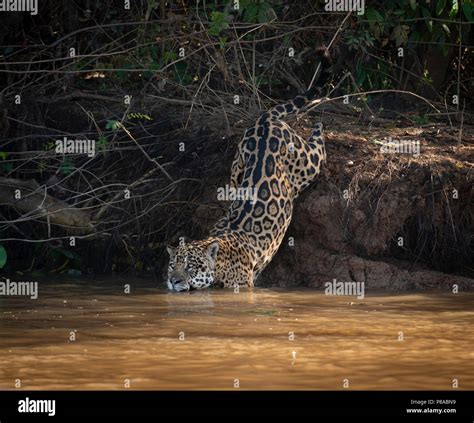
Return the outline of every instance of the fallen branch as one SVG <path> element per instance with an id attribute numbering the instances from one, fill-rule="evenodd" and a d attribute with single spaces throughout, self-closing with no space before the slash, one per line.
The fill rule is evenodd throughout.
<path id="1" fill-rule="evenodd" d="M 34 180 L 23 180 L 1 177 L 0 180 L 0 205 L 6 205 L 26 214 L 16 221 L 20 221 L 38 219 L 44 219 L 50 224 L 61 226 L 71 229 L 72 228 L 82 233 L 91 233 L 95 232 L 95 228 L 88 213 L 81 209 L 76 208 L 48 194 L 46 187 L 42 187 Z M 15 198 L 18 191 L 20 198 Z"/>

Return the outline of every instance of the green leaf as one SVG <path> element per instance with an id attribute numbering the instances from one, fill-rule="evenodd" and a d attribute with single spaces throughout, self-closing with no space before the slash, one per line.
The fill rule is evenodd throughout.
<path id="1" fill-rule="evenodd" d="M 459 0 L 453 0 L 452 8 L 451 9 L 449 13 L 449 17 L 452 18 L 453 18 L 458 14 L 459 8 Z"/>
<path id="2" fill-rule="evenodd" d="M 107 120 L 106 125 L 106 129 L 109 129 L 116 130 L 120 128 L 121 124 L 119 121 L 115 120 Z"/>
<path id="3" fill-rule="evenodd" d="M 416 0 L 410 0 L 410 5 L 412 9 L 412 10 L 416 10 L 417 4 Z"/>
<path id="4" fill-rule="evenodd" d="M 437 0 L 436 7 L 436 13 L 439 17 L 443 11 L 446 5 L 446 0 Z"/>
<path id="5" fill-rule="evenodd" d="M 47 165 L 45 161 L 40 159 L 37 166 L 38 171 L 42 173 L 47 167 Z"/>
<path id="6" fill-rule="evenodd" d="M 97 150 L 102 152 L 105 151 L 108 143 L 108 141 L 104 136 L 100 136 L 97 141 L 96 144 Z"/>
<path id="7" fill-rule="evenodd" d="M 409 38 L 409 41 L 413 42 L 417 42 L 420 41 L 421 37 L 421 36 L 420 32 L 416 31 L 412 31 Z"/>
<path id="8" fill-rule="evenodd" d="M 215 11 L 211 13 L 211 22 L 212 22 L 209 30 L 209 34 L 216 36 L 218 36 L 222 30 L 228 29 L 230 27 L 228 21 L 228 16 L 224 13 L 216 11 Z"/>
<path id="9" fill-rule="evenodd" d="M 224 20 L 224 14 L 222 12 L 214 11 L 211 14 L 211 21 L 214 22 L 222 22 L 220 21 Z"/>
<path id="10" fill-rule="evenodd" d="M 366 13 L 367 19 L 370 22 L 383 22 L 383 18 L 378 11 L 373 8 L 369 8 Z"/>
<path id="11" fill-rule="evenodd" d="M 250 3 L 244 10 L 243 15 L 243 20 L 248 23 L 255 23 L 258 15 L 259 9 L 258 5 L 254 3 Z"/>
<path id="12" fill-rule="evenodd" d="M 74 171 L 75 167 L 71 160 L 72 159 L 66 158 L 63 162 L 60 168 L 61 172 L 66 176 L 70 174 Z"/>
<path id="13" fill-rule="evenodd" d="M 167 64 L 176 60 L 177 58 L 177 54 L 173 51 L 165 51 L 163 55 L 163 60 L 165 64 Z"/>
<path id="14" fill-rule="evenodd" d="M 427 18 L 431 18 L 431 14 L 429 10 L 427 8 L 423 7 L 422 10 L 422 14 L 425 19 L 425 22 L 430 32 L 433 32 L 433 21 Z"/>
<path id="15" fill-rule="evenodd" d="M 4 267 L 7 261 L 7 253 L 5 248 L 1 245 L 0 246 L 0 269 Z"/>
<path id="16" fill-rule="evenodd" d="M 263 23 L 268 21 L 268 13 L 271 9 L 271 6 L 267 3 L 265 2 L 261 4 L 260 5 L 258 13 L 258 21 L 259 23 Z"/>
<path id="17" fill-rule="evenodd" d="M 463 11 L 465 16 L 469 23 L 474 21 L 473 6 L 470 4 L 466 2 L 463 5 Z"/>
<path id="18" fill-rule="evenodd" d="M 43 150 L 49 151 L 50 150 L 54 150 L 56 146 L 56 145 L 54 141 L 48 141 L 47 143 L 43 144 Z"/>
<path id="19" fill-rule="evenodd" d="M 398 47 L 407 43 L 409 35 L 410 27 L 406 25 L 400 25 L 396 27 L 395 27 L 391 35 L 391 39 L 394 39 L 396 42 L 397 47 Z"/>
<path id="20" fill-rule="evenodd" d="M 0 152 L 0 159 L 5 160 L 6 160 L 8 156 L 8 152 Z"/>
<path id="21" fill-rule="evenodd" d="M 224 49 L 225 47 L 225 45 L 227 41 L 227 37 L 219 37 L 219 44 L 221 49 Z"/>

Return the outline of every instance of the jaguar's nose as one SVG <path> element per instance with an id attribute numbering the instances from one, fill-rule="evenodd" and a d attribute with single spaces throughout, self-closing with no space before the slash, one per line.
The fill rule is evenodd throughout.
<path id="1" fill-rule="evenodd" d="M 171 276 L 170 281 L 173 285 L 175 285 L 182 282 L 182 279 L 174 277 L 172 277 Z"/>

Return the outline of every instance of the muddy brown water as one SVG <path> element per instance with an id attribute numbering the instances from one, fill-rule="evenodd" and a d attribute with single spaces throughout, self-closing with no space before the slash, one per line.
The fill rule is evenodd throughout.
<path id="1" fill-rule="evenodd" d="M 0 389 L 14 389 L 19 379 L 22 389 L 128 389 L 158 389 L 263 389 L 343 389 L 344 379 L 348 380 L 350 389 L 452 389 L 454 379 L 459 380 L 459 389 L 474 389 L 474 294 L 419 293 L 399 294 L 369 293 L 362 301 L 352 297 L 328 296 L 316 290 L 255 289 L 251 291 L 216 290 L 185 293 L 170 293 L 154 282 L 136 282 L 124 280 L 68 281 L 41 283 L 38 300 L 0 296 Z M 124 283 L 131 283 L 131 293 L 124 294 Z"/>

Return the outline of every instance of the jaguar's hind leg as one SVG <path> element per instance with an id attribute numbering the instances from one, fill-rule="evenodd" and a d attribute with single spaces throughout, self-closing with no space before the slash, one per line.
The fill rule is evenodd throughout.
<path id="1" fill-rule="evenodd" d="M 300 165 L 296 174 L 291 177 L 295 188 L 296 195 L 303 191 L 309 184 L 313 182 L 320 172 L 322 164 L 326 159 L 326 155 L 323 134 L 323 127 L 322 123 L 316 123 L 308 140 L 303 143 L 303 150 L 299 153 L 300 157 Z"/>

